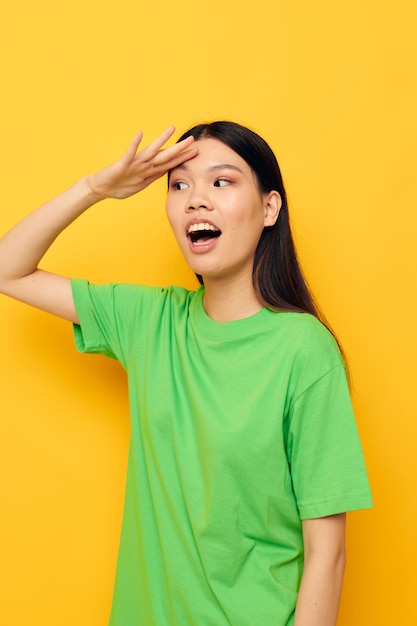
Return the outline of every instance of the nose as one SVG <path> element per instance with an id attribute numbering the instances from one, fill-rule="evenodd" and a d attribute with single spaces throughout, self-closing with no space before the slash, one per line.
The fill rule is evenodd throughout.
<path id="1" fill-rule="evenodd" d="M 186 208 L 187 212 L 190 212 L 201 209 L 208 210 L 213 210 L 213 206 L 208 192 L 203 186 L 194 186 L 187 200 Z"/>

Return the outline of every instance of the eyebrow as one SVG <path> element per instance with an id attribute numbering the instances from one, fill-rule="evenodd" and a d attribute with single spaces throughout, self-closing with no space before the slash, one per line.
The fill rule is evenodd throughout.
<path id="1" fill-rule="evenodd" d="M 227 169 L 232 170 L 239 172 L 243 174 L 243 171 L 237 166 L 231 164 L 225 163 L 220 163 L 222 164 L 217 164 L 209 167 L 207 171 L 214 171 Z M 173 168 L 172 171 L 174 171 L 178 169 L 185 170 L 189 169 L 186 162 L 181 164 Z"/>

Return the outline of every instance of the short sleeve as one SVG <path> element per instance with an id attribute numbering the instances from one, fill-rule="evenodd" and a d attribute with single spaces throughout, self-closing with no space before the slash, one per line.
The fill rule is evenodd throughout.
<path id="1" fill-rule="evenodd" d="M 316 518 L 358 509 L 368 508 L 372 506 L 372 500 L 363 455 L 351 402 L 344 365 L 340 363 L 323 375 L 312 384 L 294 401 L 291 411 L 288 438 L 288 458 L 290 463 L 294 490 L 301 519 Z"/>
<path id="2" fill-rule="evenodd" d="M 92 285 L 87 280 L 71 279 L 74 302 L 80 324 L 74 326 L 74 337 L 77 350 L 86 353 L 98 353 L 119 360 L 125 368 L 129 351 L 136 339 L 136 334 L 135 330 L 139 324 L 142 330 L 146 325 L 157 289 L 145 286 L 112 284 L 98 285 Z"/>

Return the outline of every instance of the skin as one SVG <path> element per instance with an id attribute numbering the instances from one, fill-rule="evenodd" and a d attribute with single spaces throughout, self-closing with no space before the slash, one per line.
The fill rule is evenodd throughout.
<path id="1" fill-rule="evenodd" d="M 74 306 L 69 278 L 64 277 L 41 270 L 38 266 L 40 261 L 55 239 L 63 230 L 88 209 L 105 198 L 126 198 L 140 191 L 160 177 L 165 175 L 168 170 L 196 155 L 198 150 L 193 144 L 193 138 L 189 139 L 163 150 L 164 145 L 174 132 L 176 128 L 170 127 L 148 146 L 137 153 L 142 137 L 142 133 L 137 134 L 126 153 L 115 163 L 77 182 L 70 188 L 29 215 L 8 232 L 0 241 L 0 292 L 73 322 L 77 323 L 78 319 Z"/>
<path id="2" fill-rule="evenodd" d="M 85 211 L 105 198 L 126 198 L 140 191 L 173 168 L 167 203 L 167 214 L 180 248 L 193 271 L 204 276 L 205 288 L 204 306 L 209 316 L 220 323 L 250 316 L 261 309 L 252 285 L 252 272 L 255 249 L 263 228 L 275 224 L 281 205 L 281 198 L 277 192 L 261 193 L 254 174 L 246 162 L 224 144 L 215 139 L 205 139 L 195 142 L 191 137 L 164 150 L 164 146 L 175 130 L 171 126 L 146 148 L 138 151 L 143 133 L 138 133 L 126 153 L 113 164 L 77 182 L 70 188 L 26 217 L 0 240 L 0 292 L 75 323 L 79 321 L 74 305 L 69 279 L 40 269 L 39 262 L 59 234 Z M 305 552 L 305 566 L 296 609 L 294 626 L 336 626 L 345 562 L 345 514 L 302 521 Z M 191 245 L 186 233 L 190 223 L 208 222 L 222 231 L 219 238 L 201 246 Z"/>
<path id="3" fill-rule="evenodd" d="M 305 555 L 304 569 L 295 614 L 294 626 L 336 626 L 346 561 L 345 540 L 346 514 L 339 514 L 326 517 L 302 521 L 302 526 Z"/>
<path id="4" fill-rule="evenodd" d="M 198 155 L 176 168 L 171 175 L 167 203 L 167 215 L 179 246 L 187 262 L 193 271 L 203 276 L 205 287 L 204 305 L 208 314 L 217 321 L 229 321 L 248 316 L 260 310 L 261 306 L 256 297 L 252 282 L 252 274 L 255 251 L 264 227 L 273 225 L 277 219 L 281 205 L 281 198 L 277 192 L 261 193 L 254 175 L 248 164 L 228 146 L 216 139 L 208 138 L 197 141 Z M 202 245 L 193 245 L 187 234 L 188 224 L 195 223 L 212 223 L 222 234 Z"/>

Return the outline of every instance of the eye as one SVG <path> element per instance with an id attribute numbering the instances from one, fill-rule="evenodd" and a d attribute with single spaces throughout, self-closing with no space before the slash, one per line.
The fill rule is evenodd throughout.
<path id="1" fill-rule="evenodd" d="M 219 178 L 214 182 L 214 186 L 221 187 L 229 185 L 233 182 L 232 181 L 228 179 L 223 178 Z"/>
<path id="2" fill-rule="evenodd" d="M 175 190 L 183 190 L 187 188 L 187 184 L 186 183 L 181 181 L 176 181 L 178 182 L 173 182 L 171 183 L 171 187 Z"/>

